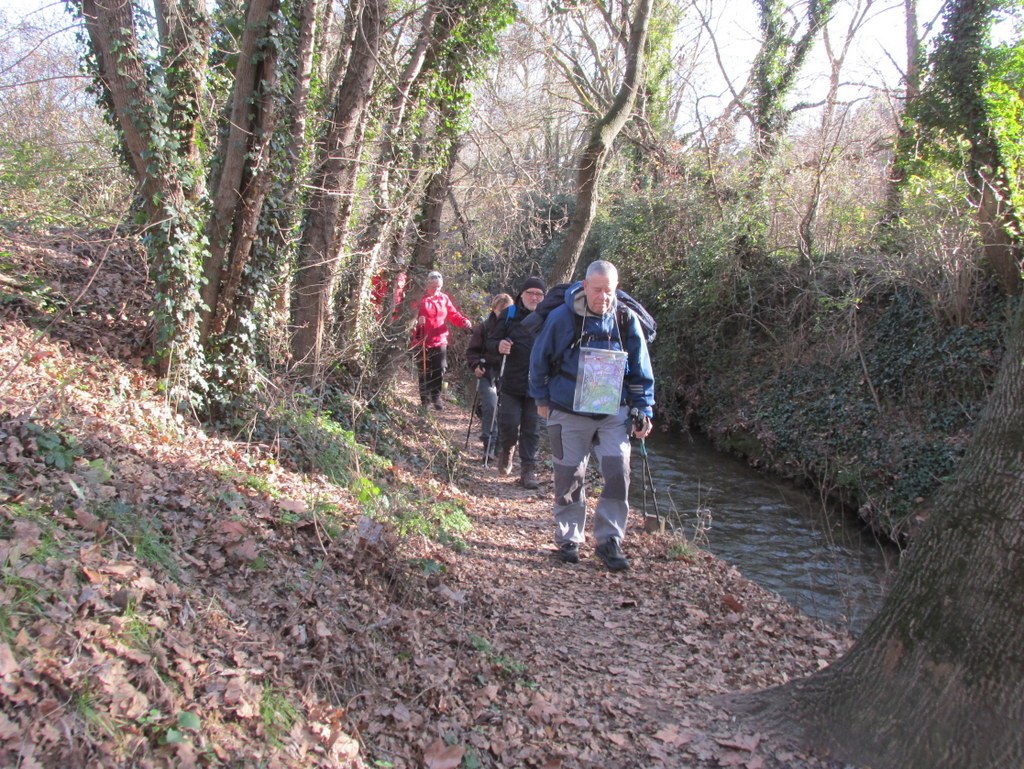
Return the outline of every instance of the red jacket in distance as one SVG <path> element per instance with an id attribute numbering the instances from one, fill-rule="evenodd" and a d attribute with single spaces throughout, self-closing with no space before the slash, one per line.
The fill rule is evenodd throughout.
<path id="1" fill-rule="evenodd" d="M 433 294 L 426 295 L 420 300 L 417 318 L 411 341 L 411 347 L 424 346 L 428 348 L 434 348 L 447 345 L 449 333 L 447 323 L 468 329 L 472 328 L 472 322 L 459 312 L 446 293 L 438 291 Z"/>

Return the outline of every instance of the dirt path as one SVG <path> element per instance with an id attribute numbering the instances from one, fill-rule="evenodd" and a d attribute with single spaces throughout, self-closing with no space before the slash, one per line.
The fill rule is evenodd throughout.
<path id="1" fill-rule="evenodd" d="M 364 492 L 295 467 L 297 432 L 284 432 L 292 446 L 224 435 L 169 409 L 159 383 L 142 362 L 149 295 L 137 253 L 126 246 L 95 279 L 96 302 L 40 336 L 35 328 L 54 325 L 31 300 L 8 302 L 0 319 L 0 560 L 7 634 L 0 638 L 0 766 L 131 767 L 265 766 L 286 769 L 557 769 L 637 769 L 728 766 L 817 769 L 833 766 L 736 725 L 710 700 L 717 695 L 769 686 L 812 671 L 834 659 L 848 644 L 705 553 L 686 561 L 670 557 L 677 539 L 642 534 L 637 519 L 625 544 L 634 567 L 626 574 L 609 574 L 586 545 L 581 564 L 563 565 L 553 557 L 549 468 L 535 493 L 479 465 L 477 445 L 461 457 L 469 412 L 455 405 L 411 421 L 413 385 L 403 383 L 406 405 L 383 432 L 392 460 L 374 477 L 399 506 L 459 506 L 473 519 L 464 546 L 412 535 L 399 538 L 369 515 Z M 1 244 L 19 268 L 58 297 L 93 277 L 76 250 L 34 242 Z M 449 471 L 443 479 L 427 467 L 434 459 Z"/>
<path id="2" fill-rule="evenodd" d="M 466 743 L 427 749 L 427 766 L 444 766 L 443 757 L 470 746 L 503 767 L 820 767 L 837 766 L 739 726 L 708 699 L 729 692 L 767 687 L 816 670 L 845 650 L 848 640 L 802 616 L 776 596 L 745 580 L 735 569 L 700 551 L 691 563 L 669 557 L 675 536 L 643 534 L 641 516 L 631 517 L 631 530 L 623 545 L 633 565 L 629 573 L 610 574 L 593 554 L 593 541 L 584 545 L 580 564 L 562 564 L 555 557 L 550 514 L 550 467 L 541 469 L 541 490 L 529 493 L 518 486 L 518 466 L 507 479 L 482 466 L 474 428 L 461 488 L 452 491 L 461 496 L 474 523 L 467 552 L 450 561 L 441 590 L 450 590 L 452 607 L 443 617 L 454 634 L 471 639 L 494 668 L 495 678 L 479 682 L 477 724 Z M 467 435 L 467 410 L 450 403 L 442 413 L 431 411 L 426 419 L 462 450 Z"/>

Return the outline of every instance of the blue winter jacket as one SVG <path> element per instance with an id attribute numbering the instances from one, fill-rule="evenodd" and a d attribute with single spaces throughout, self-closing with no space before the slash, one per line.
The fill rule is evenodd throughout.
<path id="1" fill-rule="evenodd" d="M 529 380 L 529 395 L 535 399 L 538 406 L 549 406 L 572 414 L 575 393 L 581 336 L 573 319 L 574 314 L 583 317 L 582 345 L 586 347 L 626 351 L 628 355 L 620 402 L 630 408 L 636 407 L 649 417 L 653 417 L 654 393 L 654 377 L 646 342 L 636 316 L 630 311 L 625 312 L 629 323 L 617 329 L 619 315 L 617 302 L 606 315 L 598 316 L 586 310 L 586 298 L 579 281 L 566 290 L 564 303 L 549 313 L 533 345 L 530 361 Z"/>

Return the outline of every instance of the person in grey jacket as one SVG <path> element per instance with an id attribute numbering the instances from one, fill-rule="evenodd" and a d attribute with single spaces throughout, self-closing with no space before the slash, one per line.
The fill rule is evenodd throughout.
<path id="1" fill-rule="evenodd" d="M 560 561 L 578 563 L 587 519 L 585 476 L 592 448 L 595 452 L 604 484 L 596 506 L 594 530 L 595 552 L 609 570 L 622 571 L 630 567 L 621 545 L 626 533 L 630 471 L 630 434 L 643 439 L 651 432 L 654 400 L 654 378 L 644 333 L 633 311 L 620 312 L 616 295 L 618 272 L 612 263 L 599 259 L 588 266 L 585 280 L 566 289 L 564 303 L 549 313 L 532 347 L 529 376 L 529 394 L 536 400 L 539 414 L 546 419 L 554 467 L 554 500 L 555 540 Z"/>

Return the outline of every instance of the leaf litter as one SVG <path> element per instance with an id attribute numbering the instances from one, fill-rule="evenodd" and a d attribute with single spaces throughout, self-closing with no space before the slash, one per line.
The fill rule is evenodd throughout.
<path id="1" fill-rule="evenodd" d="M 412 381 L 399 385 L 408 441 L 389 471 L 395 483 L 415 485 L 439 501 L 461 503 L 473 521 L 462 553 L 422 537 L 399 538 L 387 524 L 364 517 L 360 503 L 346 489 L 288 467 L 272 446 L 233 441 L 168 410 L 143 360 L 146 283 L 137 253 L 128 245 L 114 249 L 96 281 L 102 301 L 84 299 L 77 318 L 38 336 L 38 308 L 26 301 L 0 306 L 0 620 L 0 765 L 27 767 L 370 767 L 587 769 L 593 767 L 722 767 L 818 769 L 840 765 L 746 728 L 714 703 L 720 695 L 777 685 L 825 666 L 850 646 L 846 634 L 809 619 L 706 552 L 689 562 L 671 558 L 671 535 L 645 533 L 635 519 L 626 546 L 634 567 L 624 575 L 605 572 L 588 544 L 579 565 L 559 564 L 551 540 L 550 481 L 529 493 L 461 449 L 469 415 L 452 405 L 441 414 L 415 415 Z M 2 245 L 23 271 L 68 292 L 88 277 L 89 248 L 10 234 Z M 461 454 L 450 479 L 432 477 L 421 458 L 446 447 Z M 339 531 L 330 535 L 311 501 L 331 504 Z M 73 446 L 56 446 L 56 432 L 74 437 Z M 260 477 L 273 492 L 240 481 Z"/>

